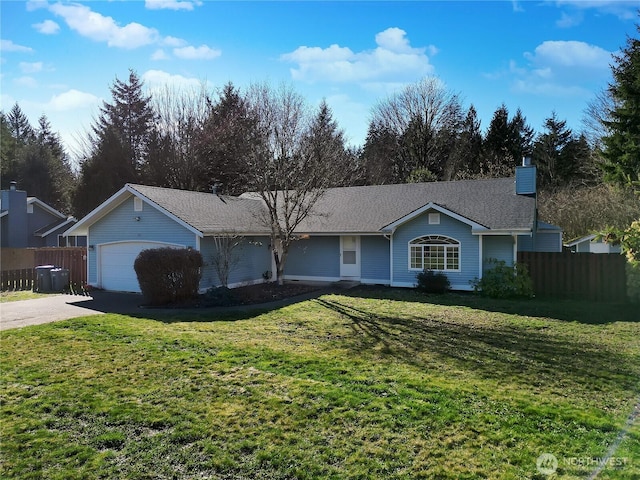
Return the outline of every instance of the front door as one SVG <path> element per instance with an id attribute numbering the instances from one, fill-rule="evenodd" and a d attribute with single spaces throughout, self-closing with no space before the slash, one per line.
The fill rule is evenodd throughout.
<path id="1" fill-rule="evenodd" d="M 360 271 L 360 238 L 357 236 L 341 236 L 341 263 L 340 274 L 341 278 L 348 278 L 359 279 L 361 274 Z"/>

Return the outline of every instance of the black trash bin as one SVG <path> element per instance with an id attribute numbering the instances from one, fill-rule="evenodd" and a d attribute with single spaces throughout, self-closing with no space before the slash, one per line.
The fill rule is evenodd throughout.
<path id="1" fill-rule="evenodd" d="M 55 268 L 54 265 L 43 265 L 35 267 L 36 275 L 36 280 L 37 282 L 35 291 L 42 293 L 49 293 L 52 291 L 51 276 L 51 270 Z"/>
<path id="2" fill-rule="evenodd" d="M 51 281 L 51 290 L 54 292 L 63 292 L 68 288 L 69 284 L 69 270 L 62 268 L 55 268 L 50 271 Z"/>

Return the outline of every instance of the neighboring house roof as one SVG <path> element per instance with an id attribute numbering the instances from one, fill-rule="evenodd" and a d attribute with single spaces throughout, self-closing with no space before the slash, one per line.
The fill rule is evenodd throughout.
<path id="1" fill-rule="evenodd" d="M 45 226 L 33 232 L 33 235 L 39 237 L 45 237 L 54 232 L 66 226 L 74 224 L 77 220 L 71 216 L 67 218 L 63 218 Z"/>
<path id="2" fill-rule="evenodd" d="M 566 247 L 572 247 L 584 242 L 589 242 L 595 239 L 597 235 L 595 234 L 590 234 L 573 240 L 565 244 Z"/>
<path id="3" fill-rule="evenodd" d="M 515 178 L 495 179 L 334 188 L 327 190 L 317 203 L 311 215 L 304 219 L 296 231 L 301 234 L 308 233 L 322 234 L 339 233 L 385 233 L 430 208 L 446 213 L 472 226 L 474 231 L 499 232 L 531 232 L 535 219 L 535 199 L 527 196 L 515 195 Z M 67 231 L 64 235 L 86 235 L 88 227 L 132 195 L 138 196 L 200 236 L 214 235 L 220 233 L 240 232 L 254 234 L 269 233 L 268 229 L 261 220 L 265 214 L 264 204 L 254 192 L 236 197 L 132 184 L 128 184 Z"/>
<path id="4" fill-rule="evenodd" d="M 542 221 L 538 220 L 537 223 L 537 227 L 538 231 L 551 232 L 561 232 L 562 228 L 558 226 Z"/>
<path id="5" fill-rule="evenodd" d="M 27 205 L 36 205 L 49 213 L 62 219 L 66 219 L 67 217 L 66 215 L 60 212 L 44 202 L 40 200 L 36 197 L 27 197 Z"/>

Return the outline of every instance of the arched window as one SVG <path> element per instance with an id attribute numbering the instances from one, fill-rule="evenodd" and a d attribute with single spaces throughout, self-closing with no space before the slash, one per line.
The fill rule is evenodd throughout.
<path id="1" fill-rule="evenodd" d="M 460 243 L 456 240 L 449 237 L 437 235 L 430 235 L 411 240 L 409 243 L 409 266 L 410 270 L 419 270 L 460 271 Z"/>

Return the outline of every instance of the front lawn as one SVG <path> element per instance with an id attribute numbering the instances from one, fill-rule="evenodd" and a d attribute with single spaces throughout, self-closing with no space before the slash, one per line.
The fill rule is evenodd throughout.
<path id="1" fill-rule="evenodd" d="M 552 454 L 557 461 L 556 478 L 586 478 L 613 444 L 621 442 L 597 478 L 631 479 L 640 476 L 640 428 L 628 419 L 640 395 L 640 323 L 633 308 L 570 302 L 547 303 L 542 300 L 499 302 L 468 296 L 424 297 L 406 290 L 360 288 L 341 295 L 328 295 L 262 314 L 230 313 L 223 319 L 206 312 L 152 317 L 101 315 L 3 332 L 0 351 L 2 389 L 0 478 L 265 479 L 370 478 L 549 479 L 535 467 L 540 454 Z M 548 455 L 540 468 L 551 468 Z"/>
<path id="2" fill-rule="evenodd" d="M 50 294 L 34 292 L 30 290 L 25 290 L 23 291 L 4 291 L 0 292 L 0 303 L 3 303 L 17 301 L 28 300 L 37 298 L 41 298 L 52 295 L 57 295 L 55 294 Z"/>

